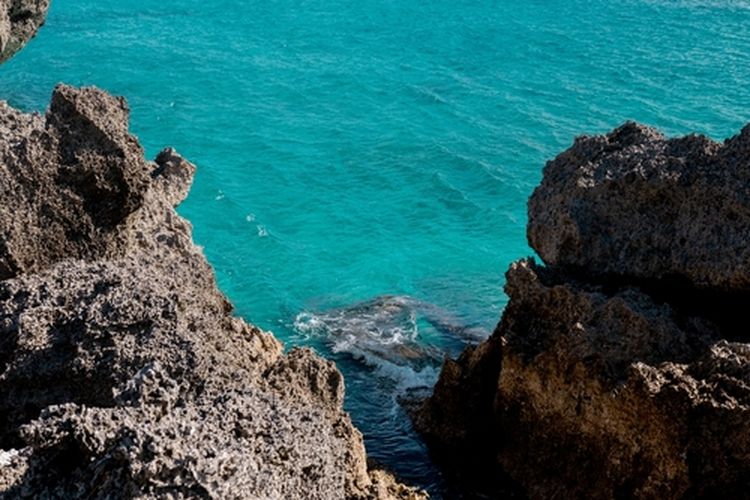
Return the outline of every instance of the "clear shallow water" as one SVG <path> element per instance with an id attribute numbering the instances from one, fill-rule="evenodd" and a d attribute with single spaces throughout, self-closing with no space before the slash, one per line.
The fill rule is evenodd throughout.
<path id="1" fill-rule="evenodd" d="M 433 356 L 382 355 L 396 345 L 455 353 L 473 336 L 445 325 L 469 327 L 470 333 L 492 330 L 504 306 L 503 273 L 513 259 L 531 253 L 525 242 L 525 205 L 546 161 L 568 146 L 576 134 L 606 131 L 627 119 L 643 121 L 674 135 L 696 131 L 721 139 L 736 132 L 750 117 L 750 2 L 742 1 L 432 1 L 383 0 L 265 1 L 54 0 L 48 23 L 35 41 L 0 70 L 0 96 L 27 110 L 43 110 L 55 83 L 93 84 L 127 97 L 132 107 L 132 127 L 151 155 L 170 144 L 200 167 L 193 190 L 179 210 L 195 225 L 195 238 L 215 267 L 221 287 L 237 306 L 238 313 L 293 345 L 311 345 L 336 361 L 347 377 L 347 407 L 365 436 L 369 454 L 411 480 L 438 491 L 440 480 L 395 399 L 435 377 Z M 389 320 L 372 308 L 353 307 L 385 294 L 411 297 L 436 309 L 407 306 Z M 359 325 L 363 343 L 340 337 L 341 325 Z M 322 323 L 332 308 L 346 321 Z M 410 333 L 393 342 L 393 324 Z"/>

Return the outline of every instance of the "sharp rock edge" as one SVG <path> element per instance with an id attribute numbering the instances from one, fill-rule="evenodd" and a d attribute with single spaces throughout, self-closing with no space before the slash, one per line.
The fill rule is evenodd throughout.
<path id="1" fill-rule="evenodd" d="M 129 111 L 126 101 L 94 88 L 77 88 L 61 85 L 55 89 L 46 115 L 25 114 L 0 101 L 0 498 L 424 498 L 423 493 L 399 484 L 386 471 L 368 470 L 362 438 L 342 409 L 344 382 L 334 365 L 303 348 L 284 354 L 282 346 L 273 336 L 232 316 L 232 306 L 217 288 L 212 269 L 191 238 L 191 225 L 173 210 L 187 194 L 196 168 L 170 148 L 161 152 L 153 162 L 144 160 L 144 151 L 128 130 Z M 9 57 L 41 24 L 47 1 L 0 2 L 0 38 L 3 59 Z"/>

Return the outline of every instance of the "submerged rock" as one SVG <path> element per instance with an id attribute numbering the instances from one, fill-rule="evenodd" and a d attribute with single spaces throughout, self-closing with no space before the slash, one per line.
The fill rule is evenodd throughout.
<path id="1" fill-rule="evenodd" d="M 11 57 L 27 43 L 44 23 L 50 0 L 0 0 L 0 64 Z"/>
<path id="2" fill-rule="evenodd" d="M 128 109 L 125 101 L 93 88 L 57 87 L 46 116 L 24 114 L 4 104 L 0 105 L 0 430 L 0 495 L 4 498 L 164 497 L 261 498 L 359 498 L 418 497 L 422 494 L 399 485 L 384 472 L 369 473 L 362 438 L 342 408 L 344 384 L 334 365 L 303 349 L 285 354 L 278 340 L 232 315 L 232 307 L 217 288 L 212 270 L 191 237 L 191 226 L 173 210 L 188 192 L 195 167 L 172 150 L 162 151 L 153 163 L 145 160 L 139 142 L 128 132 Z"/>
<path id="3" fill-rule="evenodd" d="M 431 326 L 435 332 L 447 341 L 460 341 L 486 339 L 489 334 L 481 328 L 463 324 L 460 320 L 438 306 L 404 295 L 383 295 L 348 306 L 314 313 L 306 312 L 300 313 L 295 320 L 295 329 L 302 334 L 322 335 L 334 352 L 346 352 L 357 358 L 368 360 L 374 363 L 387 363 L 397 366 L 411 366 L 417 370 L 440 363 L 446 355 L 445 350 L 431 344 L 419 335 L 419 323 L 423 321 Z"/>
<path id="4" fill-rule="evenodd" d="M 579 138 L 572 148 L 547 166 L 543 182 L 530 202 L 529 237 L 548 266 L 544 268 L 527 259 L 513 264 L 507 275 L 506 291 L 510 299 L 496 332 L 484 343 L 468 350 L 456 361 L 446 361 L 434 393 L 418 411 L 414 421 L 440 455 L 452 457 L 449 467 L 458 468 L 463 461 L 480 470 L 483 479 L 506 473 L 533 498 L 668 498 L 724 496 L 744 498 L 750 486 L 750 341 L 742 317 L 750 300 L 745 288 L 750 281 L 750 255 L 747 180 L 750 175 L 750 151 L 745 146 L 749 129 L 722 145 L 700 137 L 666 140 L 654 130 L 629 123 L 605 137 Z M 500 486 L 487 482 L 484 493 L 497 494 Z"/>

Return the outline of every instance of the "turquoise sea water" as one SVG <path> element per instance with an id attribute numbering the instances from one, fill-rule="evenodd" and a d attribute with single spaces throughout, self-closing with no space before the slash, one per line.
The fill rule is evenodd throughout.
<path id="1" fill-rule="evenodd" d="M 98 86 L 127 97 L 132 107 L 132 127 L 152 157 L 163 146 L 171 145 L 200 167 L 193 190 L 179 211 L 194 224 L 195 238 L 215 267 L 219 282 L 241 315 L 293 345 L 310 345 L 337 362 L 347 377 L 347 408 L 364 434 L 370 456 L 440 496 L 441 481 L 396 400 L 424 390 L 434 379 L 440 358 L 489 333 L 504 307 L 503 273 L 512 260 L 531 253 L 525 242 L 525 201 L 541 177 L 543 163 L 568 146 L 576 134 L 603 132 L 630 118 L 657 126 L 671 134 L 698 132 L 720 139 L 737 132 L 750 117 L 750 1 L 549 0 L 545 1 L 272 0 L 260 1 L 54 0 L 48 22 L 36 40 L 0 70 L 0 96 L 25 110 L 43 110 L 56 82 Z M 400 298 L 371 301 L 387 293 Z"/>

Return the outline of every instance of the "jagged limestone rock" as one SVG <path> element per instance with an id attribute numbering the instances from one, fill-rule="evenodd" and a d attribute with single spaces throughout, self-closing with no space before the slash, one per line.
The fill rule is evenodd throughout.
<path id="1" fill-rule="evenodd" d="M 572 147 L 547 164 L 542 182 L 529 201 L 528 235 L 530 244 L 547 264 L 581 270 L 588 275 L 607 279 L 614 276 L 629 279 L 681 279 L 695 287 L 750 292 L 750 126 L 723 144 L 698 135 L 667 139 L 656 130 L 629 122 L 605 136 L 579 137 Z"/>
<path id="2" fill-rule="evenodd" d="M 335 366 L 306 349 L 285 354 L 279 341 L 232 315 L 232 306 L 217 288 L 212 269 L 191 237 L 191 225 L 173 210 L 188 193 L 195 167 L 169 148 L 152 162 L 146 161 L 137 140 L 128 132 L 128 111 L 125 101 L 94 88 L 78 89 L 58 85 L 46 116 L 23 114 L 4 104 L 0 108 L 0 385 L 0 498 L 153 498 L 421 498 L 421 493 L 399 485 L 385 473 L 368 471 L 362 438 L 342 409 L 344 384 Z"/>

